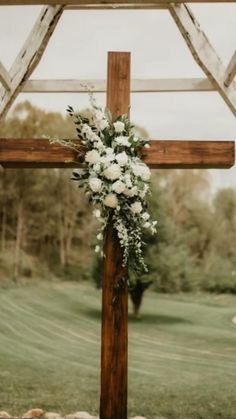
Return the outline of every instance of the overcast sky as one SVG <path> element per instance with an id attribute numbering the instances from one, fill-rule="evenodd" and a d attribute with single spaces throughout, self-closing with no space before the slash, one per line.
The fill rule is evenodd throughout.
<path id="1" fill-rule="evenodd" d="M 193 59 L 185 43 L 169 13 L 164 10 L 123 11 L 119 10 L 95 11 L 67 11 L 63 14 L 40 63 L 31 78 L 59 78 L 100 79 L 106 77 L 106 68 L 107 50 L 132 51 L 132 78 L 178 78 L 205 77 Z M 152 138 L 175 139 L 236 139 L 236 120 L 218 93 L 196 93 L 157 93 L 133 94 L 131 100 L 131 117 L 132 121 L 146 128 Z M 227 65 L 236 47 L 236 4 L 196 4 L 191 7 L 211 42 L 217 50 L 223 61 Z M 43 6 L 0 6 L 0 60 L 9 69 Z M 80 108 L 88 105 L 87 94 L 20 94 L 16 102 L 28 99 L 33 103 L 43 108 L 65 112 L 67 104 Z M 215 186 L 236 186 L 236 168 L 230 170 L 212 171 Z M 105 104 L 105 95 L 98 95 L 99 101 Z"/>

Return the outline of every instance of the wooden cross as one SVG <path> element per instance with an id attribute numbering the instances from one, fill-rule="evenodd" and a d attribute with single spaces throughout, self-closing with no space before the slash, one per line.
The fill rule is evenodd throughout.
<path id="1" fill-rule="evenodd" d="M 122 278 L 127 276 L 127 269 L 122 267 L 122 253 L 116 233 L 111 222 L 109 222 L 105 233 L 105 241 L 104 248 L 106 257 L 104 261 L 103 291 L 102 306 L 102 337 L 100 419 L 127 419 L 127 358 L 128 336 L 127 330 L 128 320 L 128 297 L 127 284 L 117 290 L 117 286 Z M 174 141 L 152 140 L 150 149 L 145 149 L 141 154 L 144 161 L 152 168 L 229 168 L 234 165 L 234 141 Z M 77 155 L 75 151 L 57 144 L 51 144 L 45 139 L 2 139 L 0 141 L 0 163 L 5 167 L 78 167 L 76 160 Z M 130 101 L 130 53 L 124 52 L 110 52 L 108 56 L 107 103 L 114 117 L 128 112 Z"/>

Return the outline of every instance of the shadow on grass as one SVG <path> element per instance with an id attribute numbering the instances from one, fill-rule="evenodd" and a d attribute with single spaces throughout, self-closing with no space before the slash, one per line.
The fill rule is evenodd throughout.
<path id="1" fill-rule="evenodd" d="M 136 323 L 159 324 L 173 324 L 182 323 L 189 324 L 193 323 L 189 320 L 181 317 L 176 316 L 152 314 L 150 313 L 142 313 L 140 317 L 141 318 L 136 318 L 131 314 L 129 313 L 128 319 L 130 323 Z M 99 321 L 101 320 L 101 312 L 99 309 L 93 308 L 84 311 L 84 314 L 93 319 L 95 319 Z"/>

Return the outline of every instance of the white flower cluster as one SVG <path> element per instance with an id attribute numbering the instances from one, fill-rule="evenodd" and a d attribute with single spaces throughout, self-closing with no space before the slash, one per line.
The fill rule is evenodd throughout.
<path id="1" fill-rule="evenodd" d="M 74 179 L 79 181 L 94 204 L 99 205 L 101 209 L 94 209 L 94 215 L 102 224 L 97 238 L 100 242 L 107 220 L 112 217 L 124 254 L 123 265 L 131 263 L 138 268 L 146 269 L 142 254 L 142 241 L 141 232 L 143 228 L 148 229 L 152 234 L 156 232 L 156 221 L 151 221 L 150 215 L 147 211 L 146 197 L 149 191 L 149 184 L 151 173 L 147 165 L 142 162 L 138 155 L 140 147 L 149 147 L 148 140 L 137 137 L 133 131 L 133 127 L 125 114 L 113 121 L 109 111 L 96 106 L 93 101 L 89 116 L 77 113 L 69 106 L 68 113 L 74 118 L 78 135 L 86 148 L 83 171 L 74 171 Z M 100 252 L 100 245 L 96 245 L 95 251 Z"/>

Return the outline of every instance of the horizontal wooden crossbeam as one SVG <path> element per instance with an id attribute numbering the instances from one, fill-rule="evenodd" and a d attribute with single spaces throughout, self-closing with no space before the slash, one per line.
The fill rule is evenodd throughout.
<path id="1" fill-rule="evenodd" d="M 185 79 L 175 78 L 173 79 L 133 79 L 131 82 L 131 91 L 134 92 L 198 92 L 214 91 L 215 89 L 207 78 L 191 78 Z M 27 80 L 21 92 L 28 93 L 76 93 L 87 92 L 86 85 L 91 86 L 93 91 L 97 93 L 99 92 L 106 93 L 106 80 L 101 80 L 97 79 L 93 80 L 81 80 L 65 79 L 49 80 L 45 79 L 39 80 Z"/>
<path id="2" fill-rule="evenodd" d="M 235 146 L 233 141 L 204 141 L 162 140 L 152 140 L 150 149 L 142 149 L 140 154 L 144 162 L 148 164 L 150 168 L 229 168 L 233 166 L 235 161 Z M 10 139 L 2 138 L 0 141 L 0 163 L 5 167 L 49 167 L 58 168 L 62 167 L 66 168 L 80 166 L 76 160 L 78 153 L 74 150 L 56 143 L 50 144 L 47 139 Z M 83 156 L 83 148 L 78 140 L 72 140 L 77 143 L 81 153 Z"/>
<path id="3" fill-rule="evenodd" d="M 129 10 L 136 9 L 134 10 L 145 9 L 166 9 L 168 8 L 168 4 L 160 3 L 153 3 L 151 2 L 143 4 L 138 4 L 133 2 L 131 3 L 116 4 L 112 3 L 105 3 L 107 4 L 102 3 L 94 5 L 95 4 L 78 4 L 72 5 L 68 4 L 66 7 L 66 10 L 106 10 L 110 9 L 115 10 Z"/>

